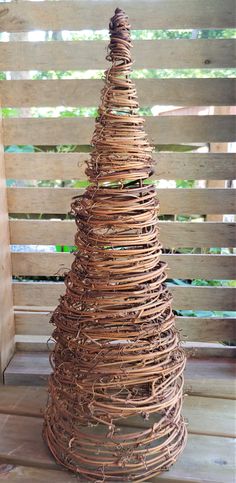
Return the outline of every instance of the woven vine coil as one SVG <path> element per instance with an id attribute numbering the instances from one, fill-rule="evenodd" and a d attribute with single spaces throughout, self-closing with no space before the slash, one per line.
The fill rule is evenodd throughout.
<path id="1" fill-rule="evenodd" d="M 75 260 L 65 278 L 66 291 L 50 320 L 55 326 L 53 334 L 56 344 L 51 356 L 52 373 L 49 379 L 49 397 L 46 409 L 43 433 L 45 441 L 57 461 L 77 474 L 79 481 L 112 482 L 135 481 L 141 483 L 171 467 L 186 444 L 186 426 L 181 414 L 185 358 L 171 308 L 172 298 L 165 284 L 167 265 L 160 260 L 161 249 L 157 218 L 159 206 L 155 186 L 148 179 L 153 171 L 152 149 L 149 144 L 144 129 L 144 119 L 139 115 L 136 88 L 130 76 L 132 70 L 130 28 L 127 17 L 122 10 L 117 9 L 110 23 L 110 41 L 107 58 L 112 65 L 105 73 L 105 81 L 93 137 L 91 158 L 87 163 L 86 172 L 91 183 L 82 196 L 73 198 L 72 209 L 77 224 Z"/>

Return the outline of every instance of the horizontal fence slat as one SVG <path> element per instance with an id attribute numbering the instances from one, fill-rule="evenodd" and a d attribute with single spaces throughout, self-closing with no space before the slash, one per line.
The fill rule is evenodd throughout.
<path id="1" fill-rule="evenodd" d="M 236 213 L 236 202 L 235 189 L 158 189 L 157 194 L 160 204 L 160 214 L 232 214 Z M 39 213 L 64 214 L 69 212 L 72 198 L 77 195 L 81 195 L 84 191 L 83 189 L 69 188 L 23 188 L 16 187 L 7 189 L 8 197 L 8 205 L 9 213 Z"/>
<path id="2" fill-rule="evenodd" d="M 105 60 L 108 41 L 80 41 L 58 41 L 36 42 L 23 41 L 7 42 L 1 42 L 0 47 L 0 70 L 5 71 L 16 71 L 37 70 L 41 71 L 54 70 L 65 70 L 103 69 L 108 67 L 108 62 Z M 193 39 L 191 40 L 181 39 L 179 40 L 139 40 L 133 42 L 134 46 L 132 56 L 135 61 L 135 69 L 157 69 L 202 68 L 232 68 L 236 66 L 235 51 L 236 40 L 232 39 Z"/>
<path id="3" fill-rule="evenodd" d="M 232 115 L 186 116 L 166 116 L 146 117 L 145 129 L 149 136 L 151 142 L 155 144 L 183 143 L 218 142 L 232 142 L 236 140 L 236 117 Z M 90 144 L 95 125 L 95 118 L 5 118 L 3 121 L 4 135 L 4 144 L 9 145 L 14 144 L 23 145 L 27 144 L 40 145 L 75 144 Z"/>
<path id="4" fill-rule="evenodd" d="M 170 289 L 174 297 L 173 308 L 175 309 L 192 310 L 213 310 L 232 311 L 236 310 L 236 289 L 231 287 L 191 287 L 171 286 Z M 64 283 L 42 282 L 13 282 L 13 298 L 15 306 L 31 307 L 34 306 L 54 307 L 58 302 L 59 296 L 65 293 L 65 287 Z"/>
<path id="5" fill-rule="evenodd" d="M 213 343 L 205 342 L 184 341 L 182 344 L 188 358 L 200 359 L 208 357 L 235 358 L 236 354 L 236 347 L 229 347 L 223 344 L 216 342 Z M 16 335 L 15 339 L 17 351 L 36 352 L 47 351 L 53 348 L 54 344 L 51 339 L 49 342 L 48 337 L 49 336 L 19 335 Z"/>
<path id="6" fill-rule="evenodd" d="M 0 6 L 1 22 L 1 29 L 10 32 L 23 32 L 36 29 L 43 30 L 64 30 L 99 29 L 107 28 L 109 18 L 117 6 L 117 0 L 102 1 L 90 0 L 66 0 L 58 2 L 43 1 L 45 3 L 27 1 L 13 2 Z M 234 0 L 208 0 L 207 2 L 204 0 L 171 0 L 150 0 L 147 3 L 142 0 L 136 0 L 134 5 L 133 0 L 119 0 L 119 6 L 127 11 L 132 27 L 136 29 L 165 29 L 188 28 L 232 28 L 236 25 L 234 13 Z"/>
<path id="7" fill-rule="evenodd" d="M 39 313 L 24 311 L 15 311 L 14 317 L 16 330 L 16 335 L 40 335 L 44 336 L 45 335 L 50 336 L 54 327 L 49 323 L 49 321 L 51 316 L 51 312 L 39 312 Z"/>
<path id="8" fill-rule="evenodd" d="M 216 247 L 234 247 L 236 244 L 236 223 L 206 222 L 202 223 L 188 222 L 167 222 L 159 221 L 160 233 L 160 238 L 163 245 L 168 248 L 173 247 L 201 247 L 205 248 Z M 21 244 L 46 245 L 50 244 L 67 245 L 73 245 L 76 229 L 74 221 L 48 220 L 15 220 L 11 219 L 9 224 L 10 226 L 10 236 L 12 244 Z"/>
<path id="9" fill-rule="evenodd" d="M 236 270 L 235 255 L 216 255 L 184 254 L 163 254 L 161 257 L 162 260 L 168 263 L 169 270 L 167 272 L 168 278 L 180 278 L 187 279 L 204 278 L 209 280 L 214 279 L 230 280 L 236 277 Z M 40 276 L 48 276 L 63 275 L 70 267 L 74 259 L 73 254 L 67 253 L 12 253 L 12 273 L 16 276 Z"/>
<path id="10" fill-rule="evenodd" d="M 71 107 L 75 106 L 86 107 L 97 106 L 100 100 L 100 92 L 104 84 L 102 80 L 90 79 L 83 80 L 79 79 L 57 79 L 53 80 L 14 80 L 0 81 L 0 87 L 3 107 L 53 107 L 62 105 Z M 219 79 L 139 79 L 135 80 L 140 106 L 166 105 L 185 106 L 233 106 L 236 102 L 236 79 Z"/>
<path id="11" fill-rule="evenodd" d="M 229 180 L 235 178 L 236 168 L 236 154 L 208 153 L 154 153 L 153 156 L 156 162 L 154 167 L 154 171 L 153 179 L 210 179 Z M 72 179 L 87 180 L 85 173 L 85 161 L 89 158 L 89 154 L 77 153 L 6 153 L 5 154 L 6 177 L 12 179 L 38 179 L 42 180 L 55 179 L 67 180 Z"/>
<path id="12" fill-rule="evenodd" d="M 176 324 L 178 328 L 181 332 L 181 337 L 187 337 L 187 340 L 192 341 L 205 342 L 220 341 L 218 342 L 227 341 L 231 341 L 235 340 L 236 320 L 235 318 L 215 318 L 217 317 L 210 318 L 188 317 L 176 317 Z"/>
<path id="13" fill-rule="evenodd" d="M 182 333 L 182 337 L 186 337 L 190 341 L 209 342 L 235 340 L 236 319 L 232 318 L 209 318 L 187 317 L 180 317 L 176 316 L 176 324 L 178 328 Z M 16 335 L 33 335 L 50 336 L 54 327 L 49 322 L 52 313 L 43 312 L 39 313 L 31 312 L 21 312 L 16 311 L 15 315 Z"/>

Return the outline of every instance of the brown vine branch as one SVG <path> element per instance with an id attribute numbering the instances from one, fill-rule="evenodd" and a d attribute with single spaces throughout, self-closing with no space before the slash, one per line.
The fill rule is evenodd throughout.
<path id="1" fill-rule="evenodd" d="M 161 249 L 157 218 L 159 207 L 155 186 L 147 183 L 153 167 L 152 152 L 144 128 L 144 119 L 139 116 L 136 89 L 129 75 L 132 71 L 130 29 L 127 17 L 122 10 L 117 9 L 110 22 L 110 43 L 107 58 L 112 64 L 105 74 L 105 82 L 92 142 L 93 148 L 86 172 L 91 182 L 82 197 L 73 198 L 72 209 L 77 224 L 75 260 L 65 279 L 66 291 L 50 320 L 55 326 L 53 334 L 56 344 L 51 357 L 53 372 L 49 380 L 50 399 L 45 412 L 44 437 L 56 460 L 78 474 L 86 481 L 104 482 L 144 481 L 170 467 L 184 447 L 186 440 L 186 427 L 181 414 L 185 355 L 180 343 L 171 306 L 172 298 L 165 284 L 167 265 L 160 260 Z"/>

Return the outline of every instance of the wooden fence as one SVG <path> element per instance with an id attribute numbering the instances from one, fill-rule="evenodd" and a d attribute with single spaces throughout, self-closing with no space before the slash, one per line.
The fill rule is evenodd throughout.
<path id="1" fill-rule="evenodd" d="M 73 245 L 74 222 L 59 217 L 69 211 L 71 198 L 79 191 L 74 188 L 10 187 L 3 190 L 1 232 L 2 239 L 1 268 L 3 275 L 1 280 L 2 296 L 0 328 L 1 332 L 0 352 L 2 373 L 16 350 L 39 351 L 46 349 L 46 340 L 50 333 L 49 312 L 64 289 L 63 283 L 43 281 L 10 281 L 11 274 L 21 277 L 38 276 L 54 276 L 70 266 L 72 255 L 68 253 L 12 253 L 10 258 L 9 243 L 16 245 Z M 67 153 L 33 152 L 0 152 L 1 179 L 27 180 L 85 180 L 84 168 L 87 154 L 82 151 L 82 146 L 89 144 L 94 126 L 94 119 L 85 117 L 67 118 L 38 118 L 18 116 L 3 118 L 1 127 L 2 145 L 23 145 L 52 146 L 64 144 L 81 145 L 81 152 Z M 107 28 L 109 19 L 117 5 L 117 1 L 94 0 L 60 1 L 0 3 L 0 23 L 2 31 L 24 33 L 35 29 L 56 31 Z M 32 41 L 13 40 L 0 43 L 0 71 L 30 71 L 102 69 L 106 68 L 105 55 L 107 42 L 100 40 L 65 41 L 61 40 L 36 42 Z M 129 16 L 133 29 L 222 29 L 235 27 L 233 0 L 136 0 L 120 0 L 119 6 L 124 8 Z M 170 40 L 134 40 L 133 56 L 136 60 L 135 69 L 235 68 L 235 40 L 219 39 L 176 39 Z M 102 81 L 95 79 L 55 79 L 45 80 L 17 79 L 0 81 L 0 101 L 3 108 L 53 107 L 58 106 L 94 107 L 98 104 Z M 235 102 L 235 79 L 219 78 L 163 79 L 137 79 L 137 86 L 141 107 L 157 105 L 196 106 L 232 106 Z M 153 144 L 228 143 L 235 141 L 236 126 L 234 115 L 201 115 L 147 117 L 146 130 Z M 231 153 L 192 153 L 162 152 L 156 154 L 155 179 L 229 180 L 235 178 L 236 156 Z M 210 187 L 187 189 L 159 189 L 161 213 L 171 215 L 222 215 L 235 213 L 235 189 Z M 160 221 L 161 240 L 165 248 L 186 248 L 234 247 L 235 243 L 235 225 L 230 222 L 197 222 Z M 172 254 L 162 255 L 169 264 L 169 278 L 181 279 L 231 280 L 235 275 L 234 254 Z M 231 355 L 231 349 L 214 347 L 211 343 L 234 338 L 235 319 L 221 317 L 216 314 L 215 318 L 201 317 L 178 317 L 177 323 L 199 355 Z M 236 311 L 235 289 L 231 287 L 176 285 L 171 287 L 174 297 L 174 308 L 179 310 L 222 311 Z M 30 214 L 48 214 L 48 219 L 29 219 Z"/>

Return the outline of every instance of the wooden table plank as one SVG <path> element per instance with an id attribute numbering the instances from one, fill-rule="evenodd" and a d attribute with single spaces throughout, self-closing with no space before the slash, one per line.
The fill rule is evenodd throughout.
<path id="1" fill-rule="evenodd" d="M 236 437 L 236 401 L 234 400 L 216 398 L 192 396 L 186 396 L 183 408 L 183 414 L 188 421 L 188 431 L 194 434 L 200 434 L 232 437 Z"/>
<path id="2" fill-rule="evenodd" d="M 185 374 L 185 390 L 188 394 L 228 398 L 235 398 L 236 394 L 235 373 L 236 365 L 233 359 L 229 365 L 229 360 L 221 358 L 210 358 L 208 359 L 189 359 L 187 363 Z"/>
<path id="3" fill-rule="evenodd" d="M 233 483 L 233 476 L 232 465 L 229 469 L 229 457 L 224 458 L 225 450 L 224 439 L 204 437 L 200 438 L 196 436 L 192 438 L 191 437 L 183 455 L 172 469 L 168 472 L 161 475 L 157 478 L 152 480 L 152 483 L 169 483 L 173 482 L 178 483 L 222 483 L 222 481 L 229 483 Z M 48 481 L 54 481 L 57 483 L 77 483 L 76 476 L 66 471 L 56 470 L 9 464 L 0 464 L 0 478 L 2 474 L 4 481 L 12 483 L 44 483 Z M 198 452 L 194 446 L 197 443 L 199 446 Z M 198 477 L 197 471 L 198 467 L 200 472 Z M 206 455 L 208 455 L 209 464 L 208 464 Z M 219 470 L 219 476 L 215 476 Z M 194 468 L 193 472 L 190 468 Z M 219 478 L 226 478 L 221 480 Z M 213 465 L 211 462 L 213 459 Z"/>
<path id="4" fill-rule="evenodd" d="M 51 371 L 48 358 L 48 353 L 44 352 L 33 353 L 31 352 L 17 352 L 14 356 L 6 369 L 4 373 L 4 380 L 7 385 L 9 384 L 32 385 L 38 386 L 45 385 L 47 381 L 48 376 Z"/>
<path id="5" fill-rule="evenodd" d="M 198 435 L 189 435 L 187 446 L 182 456 L 171 470 L 160 478 L 152 478 L 153 482 L 169 481 L 182 482 L 209 482 L 220 483 L 225 482 L 229 483 L 233 482 L 233 469 L 234 455 L 233 448 L 234 440 L 230 438 L 226 438 Z M 41 433 L 42 429 L 42 421 L 38 418 L 19 416 L 14 416 L 0 415 L 1 438 L 0 443 L 0 460 L 6 464 L 14 464 L 32 466 L 51 469 L 58 468 L 42 439 Z M 62 474 L 66 476 L 67 472 Z"/>
<path id="6" fill-rule="evenodd" d="M 224 398 L 234 398 L 235 394 L 235 364 L 232 359 L 214 358 L 208 359 L 189 359 L 187 365 L 185 373 L 185 389 L 187 393 L 192 395 L 209 396 Z M 4 375 L 6 384 L 31 385 L 45 385 L 49 374 L 51 372 L 48 359 L 48 353 L 44 352 L 17 352 L 6 369 Z"/>
<path id="7" fill-rule="evenodd" d="M 4 481 L 12 483 L 44 483 L 49 481 L 53 481 L 57 483 L 78 483 L 76 476 L 66 471 L 47 469 L 26 466 L 22 466 L 8 463 L 0 463 L 0 479 L 2 478 Z"/>
<path id="8" fill-rule="evenodd" d="M 9 414 L 14 415 L 25 416 L 42 417 L 44 406 L 45 408 L 47 397 L 47 388 L 39 386 L 10 386 L 2 385 L 0 388 L 0 414 Z"/>
<path id="9" fill-rule="evenodd" d="M 56 468 L 56 464 L 51 456 L 47 447 L 43 442 L 41 434 L 42 430 L 42 420 L 39 418 L 2 414 L 4 415 L 0 415 L 0 432 L 1 436 L 0 441 L 0 460 L 4 462 L 16 464 L 23 464 L 37 466 L 42 466 L 46 468 Z"/>
<path id="10" fill-rule="evenodd" d="M 183 413 L 188 422 L 188 431 L 195 434 L 202 434 L 218 436 L 232 437 L 236 436 L 234 429 L 236 421 L 236 403 L 234 400 L 197 396 L 186 396 L 184 399 Z M 13 415 L 26 416 L 42 417 L 47 398 L 47 387 L 5 386 L 0 387 L 0 388 L 0 413 Z M 139 427 L 145 427 L 149 424 L 140 418 L 136 418 L 135 424 Z M 155 423 L 155 416 L 151 418 Z"/>

